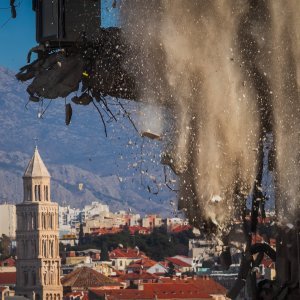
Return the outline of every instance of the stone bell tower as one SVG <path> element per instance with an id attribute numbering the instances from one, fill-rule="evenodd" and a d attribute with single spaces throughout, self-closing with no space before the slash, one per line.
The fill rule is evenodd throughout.
<path id="1" fill-rule="evenodd" d="M 39 154 L 36 146 L 33 156 L 30 161 L 23 176 L 24 198 L 22 203 L 16 205 L 17 217 L 17 229 L 16 233 L 17 247 L 17 272 L 16 295 L 23 295 L 31 299 L 42 300 L 59 300 L 63 299 L 63 293 L 60 281 L 60 269 L 59 244 L 58 221 L 58 204 L 51 202 L 50 191 L 50 175 L 46 167 Z"/>

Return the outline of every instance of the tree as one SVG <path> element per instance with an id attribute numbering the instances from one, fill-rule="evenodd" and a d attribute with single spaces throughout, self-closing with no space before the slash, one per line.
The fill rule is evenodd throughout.
<path id="1" fill-rule="evenodd" d="M 109 259 L 109 255 L 108 251 L 107 244 L 104 242 L 101 247 L 101 253 L 100 260 L 103 261 L 108 261 Z"/>
<path id="2" fill-rule="evenodd" d="M 11 241 L 9 237 L 4 234 L 2 234 L 2 237 L 0 239 L 0 247 L 1 259 L 4 259 L 9 257 L 10 255 L 11 245 Z"/>
<path id="3" fill-rule="evenodd" d="M 78 240 L 80 246 L 81 245 L 84 243 L 84 238 L 83 225 L 84 224 L 80 223 L 79 236 L 79 242 Z"/>
<path id="4" fill-rule="evenodd" d="M 175 267 L 173 263 L 171 262 L 169 262 L 168 265 L 168 272 L 166 274 L 167 276 L 171 276 L 170 277 L 175 275 L 176 273 Z"/>

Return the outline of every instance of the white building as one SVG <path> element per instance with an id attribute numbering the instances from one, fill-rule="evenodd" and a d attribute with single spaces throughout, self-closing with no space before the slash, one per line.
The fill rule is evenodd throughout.
<path id="1" fill-rule="evenodd" d="M 11 204 L 3 204 L 1 205 L 0 206 L 0 235 L 1 237 L 3 233 L 4 234 L 12 239 L 15 239 L 16 233 L 16 206 Z"/>
<path id="2" fill-rule="evenodd" d="M 193 269 L 195 272 L 199 271 L 202 267 L 203 262 L 206 261 L 213 260 L 215 256 L 220 254 L 222 248 L 219 247 L 215 241 L 198 239 L 190 239 L 189 242 L 189 257 L 192 258 L 193 265 Z"/>
<path id="3" fill-rule="evenodd" d="M 92 202 L 92 204 L 90 205 L 86 205 L 82 211 L 82 216 L 81 214 L 82 219 L 80 220 L 84 221 L 89 218 L 91 218 L 98 215 L 107 216 L 109 215 L 109 209 L 108 205 L 103 204 L 99 202 Z"/>
<path id="4" fill-rule="evenodd" d="M 178 218 L 180 217 L 176 217 L 172 218 L 167 218 L 166 221 L 167 230 L 169 231 L 170 230 L 174 227 L 178 226 L 179 225 L 189 225 L 188 221 L 186 219 Z"/>
<path id="5" fill-rule="evenodd" d="M 157 263 L 148 269 L 147 270 L 146 272 L 152 274 L 164 274 L 168 272 L 168 267 L 165 266 L 158 262 L 159 263 Z"/>
<path id="6" fill-rule="evenodd" d="M 59 207 L 59 222 L 60 236 L 74 232 L 75 234 L 76 232 L 76 224 L 80 222 L 79 221 L 81 210 L 73 208 L 69 206 L 64 207 L 60 206 Z"/>

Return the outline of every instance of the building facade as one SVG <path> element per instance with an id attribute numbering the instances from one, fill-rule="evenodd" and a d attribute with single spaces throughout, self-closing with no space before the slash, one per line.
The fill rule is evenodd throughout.
<path id="1" fill-rule="evenodd" d="M 15 239 L 16 225 L 16 206 L 12 204 L 1 204 L 0 207 L 0 235 L 4 234 L 5 235 L 12 239 Z"/>
<path id="2" fill-rule="evenodd" d="M 23 176 L 24 198 L 22 203 L 16 205 L 17 219 L 17 229 L 16 233 L 17 247 L 17 260 L 16 264 L 17 272 L 16 295 L 21 295 L 30 299 L 61 300 L 63 296 L 60 280 L 60 271 L 59 242 L 58 219 L 58 204 L 51 202 L 50 185 L 50 175 L 40 156 L 37 147 Z"/>

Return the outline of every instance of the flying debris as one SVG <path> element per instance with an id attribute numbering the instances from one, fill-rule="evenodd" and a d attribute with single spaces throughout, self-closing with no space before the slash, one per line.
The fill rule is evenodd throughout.
<path id="1" fill-rule="evenodd" d="M 218 203 L 222 201 L 222 200 L 221 196 L 217 195 L 213 195 L 212 199 L 211 200 L 212 203 Z"/>
<path id="2" fill-rule="evenodd" d="M 72 115 L 72 107 L 70 103 L 69 103 L 65 105 L 65 121 L 66 125 L 69 125 L 71 121 Z"/>
<path id="3" fill-rule="evenodd" d="M 93 100 L 93 98 L 87 93 L 83 93 L 80 97 L 75 96 L 71 99 L 75 104 L 82 105 L 89 105 Z"/>
<path id="4" fill-rule="evenodd" d="M 186 166 L 182 164 L 180 164 L 174 161 L 174 160 L 170 154 L 166 152 L 163 152 L 161 156 L 161 164 L 169 166 L 176 175 L 180 175 L 184 173 L 186 170 Z"/>
<path id="5" fill-rule="evenodd" d="M 147 131 L 143 131 L 141 134 L 142 137 L 147 137 L 154 140 L 161 140 L 161 136 L 158 134 L 151 132 L 149 130 Z"/>

